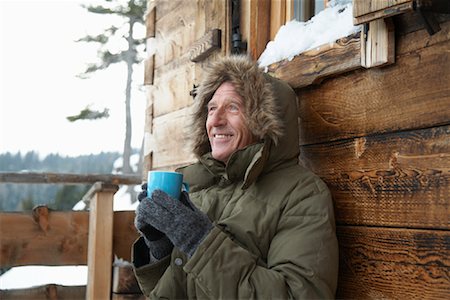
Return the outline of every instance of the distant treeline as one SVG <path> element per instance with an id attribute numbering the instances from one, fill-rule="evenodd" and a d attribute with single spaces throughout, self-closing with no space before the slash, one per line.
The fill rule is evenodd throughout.
<path id="1" fill-rule="evenodd" d="M 17 172 L 21 171 L 38 172 L 42 172 L 91 174 L 96 173 L 106 174 L 112 172 L 114 161 L 122 155 L 117 152 L 103 152 L 99 154 L 83 155 L 75 157 L 63 156 L 56 154 L 49 154 L 41 159 L 37 152 L 32 151 L 24 154 L 19 153 L 6 153 L 0 154 L 0 172 Z M 89 185 L 34 184 L 14 184 L 0 183 L 0 211 L 15 211 L 28 210 L 38 204 L 46 204 L 51 208 L 59 210 L 70 210 L 81 198 L 90 187 Z"/>

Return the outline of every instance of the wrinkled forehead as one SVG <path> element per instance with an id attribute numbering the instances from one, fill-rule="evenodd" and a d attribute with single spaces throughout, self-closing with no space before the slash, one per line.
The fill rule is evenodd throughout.
<path id="1" fill-rule="evenodd" d="M 225 99 L 230 100 L 239 101 L 237 102 L 243 103 L 243 98 L 237 93 L 236 89 L 232 83 L 228 82 L 223 82 L 214 93 L 212 97 L 209 102 L 215 102 L 225 100 Z"/>

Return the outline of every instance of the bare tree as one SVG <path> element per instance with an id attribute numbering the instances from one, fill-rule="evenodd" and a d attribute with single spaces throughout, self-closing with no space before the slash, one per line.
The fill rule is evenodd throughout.
<path id="1" fill-rule="evenodd" d="M 78 40 L 78 42 L 96 43 L 99 45 L 98 52 L 99 62 L 89 64 L 84 72 L 78 76 L 81 78 L 88 78 L 91 73 L 106 69 L 112 65 L 117 63 L 124 62 L 127 68 L 126 87 L 125 92 L 125 115 L 126 125 L 123 153 L 123 173 L 133 173 L 130 163 L 132 129 L 131 108 L 130 104 L 131 100 L 132 78 L 134 65 L 140 63 L 142 59 L 140 54 L 145 46 L 145 38 L 134 38 L 134 32 L 135 26 L 144 26 L 144 15 L 146 8 L 146 0 L 104 0 L 102 5 L 81 5 L 90 12 L 101 15 L 113 15 L 118 16 L 123 20 L 123 24 L 118 27 L 113 25 L 106 29 L 100 34 L 94 36 L 88 35 Z M 88 106 L 77 115 L 71 116 L 66 119 L 72 122 L 77 120 L 96 119 L 109 117 L 107 108 L 103 112 L 91 110 Z M 122 39 L 126 41 L 127 47 L 124 51 L 112 52 L 110 46 L 113 39 Z M 139 52 L 139 46 L 143 48 Z"/>

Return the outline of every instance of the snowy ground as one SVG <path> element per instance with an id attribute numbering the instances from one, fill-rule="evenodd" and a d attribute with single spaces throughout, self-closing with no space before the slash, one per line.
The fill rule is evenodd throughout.
<path id="1" fill-rule="evenodd" d="M 281 27 L 274 40 L 268 43 L 266 49 L 258 60 L 261 67 L 263 67 L 284 59 L 291 59 L 302 52 L 336 40 L 349 35 L 361 29 L 352 25 L 352 7 L 351 0 L 333 0 L 329 2 L 329 7 L 319 13 L 308 22 L 303 22 L 291 21 Z M 87 281 L 87 266 L 64 266 L 58 267 L 50 266 L 24 266 L 13 268 L 0 277 L 0 289 L 5 289 L 24 288 L 52 283 L 64 285 L 86 285 Z M 129 194 L 125 194 L 125 188 L 123 187 L 115 194 L 114 207 L 114 211 L 123 210 L 134 210 L 138 203 L 132 203 Z M 79 210 L 84 208 L 84 203 L 78 203 L 73 210 Z M 115 167 L 121 165 L 118 161 Z"/>

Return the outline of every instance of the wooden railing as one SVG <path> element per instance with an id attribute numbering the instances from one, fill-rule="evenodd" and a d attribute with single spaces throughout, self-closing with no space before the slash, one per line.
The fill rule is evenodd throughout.
<path id="1" fill-rule="evenodd" d="M 35 287 L 23 290 L 0 290 L 0 299 L 33 299 L 37 298 L 58 299 L 123 299 L 138 299 L 143 297 L 137 285 L 130 266 L 122 265 L 113 267 L 114 256 L 130 261 L 131 245 L 138 235 L 133 225 L 134 211 L 113 211 L 113 198 L 120 185 L 136 185 L 141 183 L 141 177 L 136 175 L 85 174 L 33 173 L 10 173 L 0 172 L 0 183 L 35 184 L 94 184 L 83 198 L 84 202 L 88 204 L 89 211 L 54 211 L 45 206 L 37 206 L 30 212 L 0 212 L 0 267 L 11 267 L 29 265 L 88 265 L 88 278 L 87 287 L 59 286 L 52 284 L 42 287 Z"/>

